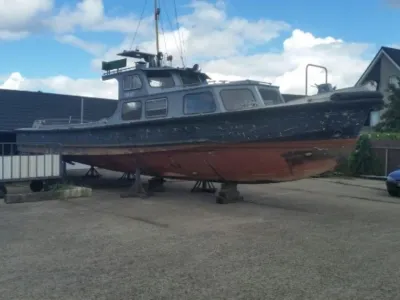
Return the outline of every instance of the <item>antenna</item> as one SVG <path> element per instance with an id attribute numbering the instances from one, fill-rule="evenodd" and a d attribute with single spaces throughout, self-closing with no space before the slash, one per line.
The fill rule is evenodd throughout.
<path id="1" fill-rule="evenodd" d="M 155 24 L 156 43 L 156 44 L 157 66 L 160 67 L 161 65 L 161 58 L 159 46 L 159 27 L 158 29 L 159 21 L 160 9 L 158 6 L 158 1 L 156 0 L 154 0 L 155 12 L 154 10 Z"/>

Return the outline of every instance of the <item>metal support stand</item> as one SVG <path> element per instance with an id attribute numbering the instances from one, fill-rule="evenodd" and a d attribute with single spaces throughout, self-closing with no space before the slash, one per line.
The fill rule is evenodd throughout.
<path id="1" fill-rule="evenodd" d="M 212 182 L 208 181 L 197 181 L 191 190 L 192 193 L 196 192 L 211 193 L 215 193 L 217 190 Z"/>
<path id="2" fill-rule="evenodd" d="M 134 177 L 133 183 L 128 192 L 126 193 L 120 194 L 121 198 L 135 197 L 146 198 L 150 195 L 148 189 L 142 184 L 141 177 L 141 173 L 140 168 L 136 168 L 135 175 L 135 179 Z"/>
<path id="3" fill-rule="evenodd" d="M 134 180 L 134 174 L 131 172 L 127 172 L 123 174 L 118 180 L 127 180 L 129 181 Z"/>
<path id="4" fill-rule="evenodd" d="M 164 192 L 165 190 L 164 184 L 165 180 L 164 178 L 158 177 L 152 177 L 148 182 L 148 190 L 152 192 Z"/>
<path id="5" fill-rule="evenodd" d="M 7 189 L 6 186 L 2 183 L 0 183 L 0 199 L 6 198 L 5 197 L 7 193 Z"/>
<path id="6" fill-rule="evenodd" d="M 101 175 L 92 165 L 89 170 L 87 172 L 83 177 L 85 178 L 89 177 L 90 178 L 99 178 Z"/>
<path id="7" fill-rule="evenodd" d="M 221 204 L 235 203 L 236 202 L 243 201 L 243 197 L 241 196 L 239 191 L 237 189 L 237 183 L 226 182 L 221 184 L 221 188 L 216 198 L 216 203 Z"/>

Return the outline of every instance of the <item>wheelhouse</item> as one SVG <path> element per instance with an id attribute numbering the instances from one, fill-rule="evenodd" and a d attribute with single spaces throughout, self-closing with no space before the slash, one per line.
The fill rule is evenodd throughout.
<path id="1" fill-rule="evenodd" d="M 121 122 L 128 122 L 170 118 L 191 117 L 191 116 L 257 109 L 284 104 L 284 101 L 279 91 L 279 88 L 275 86 L 249 81 L 224 84 L 212 84 L 193 86 L 176 90 L 166 90 L 161 94 L 150 94 L 143 97 L 137 97 L 120 100 L 120 112 L 117 111 L 115 117 L 120 119 Z"/>

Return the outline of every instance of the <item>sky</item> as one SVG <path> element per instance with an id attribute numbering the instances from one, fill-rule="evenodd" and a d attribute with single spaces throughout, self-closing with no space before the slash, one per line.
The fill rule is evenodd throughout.
<path id="1" fill-rule="evenodd" d="M 177 66 L 199 64 L 202 71 L 215 80 L 253 79 L 270 82 L 279 86 L 282 92 L 304 94 L 305 86 L 305 66 L 309 63 L 326 66 L 329 71 L 329 81 L 338 88 L 352 86 L 362 74 L 381 46 L 400 47 L 400 0 L 337 0 L 333 2 L 310 0 L 263 1 L 259 0 L 218 0 L 214 1 L 186 0 L 159 0 L 161 9 L 160 40 L 161 50 L 174 57 L 173 64 Z M 136 49 L 155 52 L 154 0 L 0 0 L 0 53 L 2 60 L 0 67 L 0 88 L 38 91 L 116 99 L 117 91 L 116 81 L 101 81 L 101 62 L 118 59 L 117 53 L 123 50 Z M 325 75 L 318 69 L 310 69 L 309 83 L 322 83 Z"/>

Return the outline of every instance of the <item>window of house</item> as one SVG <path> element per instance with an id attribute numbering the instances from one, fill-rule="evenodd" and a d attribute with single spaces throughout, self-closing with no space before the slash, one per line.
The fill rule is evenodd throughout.
<path id="1" fill-rule="evenodd" d="M 123 103 L 122 108 L 122 115 L 121 113 L 122 120 L 137 120 L 141 119 L 142 113 L 142 103 L 139 101 L 130 101 L 132 102 L 127 102 Z"/>
<path id="2" fill-rule="evenodd" d="M 231 89 L 221 90 L 220 95 L 224 106 L 227 111 L 233 111 L 251 108 L 257 107 L 258 105 L 256 100 L 251 90 L 242 88 L 244 89 Z"/>
<path id="3" fill-rule="evenodd" d="M 259 91 L 265 105 L 268 106 L 282 103 L 281 96 L 280 98 L 280 94 L 277 90 L 265 88 L 258 88 Z"/>
<path id="4" fill-rule="evenodd" d="M 395 87 L 396 88 L 400 88 L 400 77 L 396 75 L 393 75 L 389 77 L 389 85 L 391 85 Z"/>
<path id="5" fill-rule="evenodd" d="M 157 117 L 162 117 L 167 115 L 167 98 L 159 98 L 161 99 L 157 99 L 147 100 L 145 103 L 145 113 L 146 117 L 152 118 Z"/>
<path id="6" fill-rule="evenodd" d="M 373 127 L 377 125 L 380 121 L 380 112 L 378 111 L 371 111 L 368 116 L 366 122 L 365 120 L 364 126 L 369 127 Z"/>
<path id="7" fill-rule="evenodd" d="M 200 93 L 195 93 L 187 94 L 183 97 L 184 105 L 184 114 L 197 114 L 210 113 L 215 111 L 216 109 L 216 104 L 212 93 L 210 92 L 198 92 Z"/>
<path id="8" fill-rule="evenodd" d="M 125 75 L 123 79 L 123 89 L 126 90 L 132 90 L 139 89 L 142 87 L 142 83 L 140 77 L 137 75 Z"/>
<path id="9" fill-rule="evenodd" d="M 153 87 L 170 88 L 175 86 L 174 80 L 172 75 L 171 72 L 162 70 L 159 70 L 155 71 L 148 71 L 146 72 L 149 83 L 150 86 Z"/>

